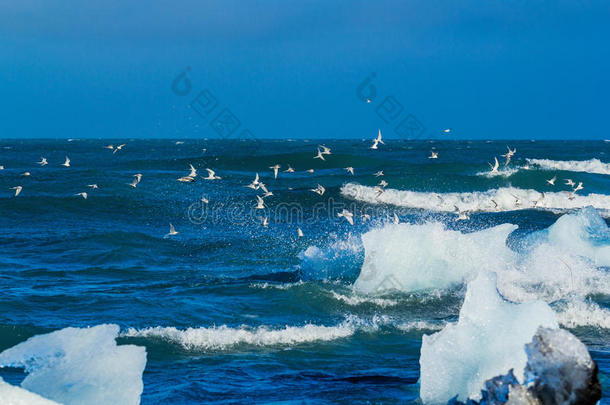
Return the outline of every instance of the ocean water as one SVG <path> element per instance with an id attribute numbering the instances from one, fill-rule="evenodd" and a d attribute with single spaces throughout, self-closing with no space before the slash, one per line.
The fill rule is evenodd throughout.
<path id="1" fill-rule="evenodd" d="M 464 298 L 466 283 L 479 268 L 500 272 L 498 288 L 505 298 L 518 303 L 538 299 L 550 304 L 562 325 L 585 343 L 599 366 L 605 404 L 610 404 L 610 238 L 605 229 L 610 208 L 610 143 L 599 141 L 388 141 L 377 150 L 369 150 L 370 140 L 183 140 L 0 140 L 0 299 L 0 352 L 33 336 L 68 327 L 85 327 L 108 323 L 120 325 L 118 343 L 145 346 L 147 354 L 141 403 L 233 403 L 415 403 L 419 396 L 419 359 L 422 337 L 456 320 Z M 266 209 L 255 209 L 258 191 L 247 187 L 257 173 L 273 195 L 264 199 Z M 26 374 L 18 368 L 2 368 L 0 378 L 18 385 Z M 175 181 L 189 173 L 189 163 L 201 172 L 193 184 Z M 318 143 L 333 149 L 324 161 L 313 159 Z M 507 145 L 518 149 L 509 166 L 502 167 Z M 496 155 L 500 161 L 500 175 L 489 175 L 489 164 Z M 354 226 L 336 215 L 345 208 L 354 213 Z M 572 197 L 565 178 L 585 186 Z M 222 180 L 204 180 L 205 168 L 212 168 Z M 104 145 L 126 143 L 126 147 L 114 154 Z M 382 178 L 389 184 L 380 196 L 374 188 Z M 457 221 L 456 209 L 470 212 L 469 220 Z M 143 176 L 136 188 L 128 186 L 137 172 Z M 311 191 L 319 184 L 327 190 L 321 196 Z M 489 236 L 489 228 L 512 223 Z M 281 164 L 277 180 L 269 167 Z M 171 222 L 179 233 L 166 237 Z M 36 164 L 42 155 L 48 159 L 47 167 Z M 438 159 L 428 159 L 431 149 L 439 153 Z M 18 198 L 10 187 L 23 186 Z M 574 210 L 587 206 L 595 207 L 577 214 Z M 557 176 L 555 187 L 544 181 Z M 66 155 L 72 166 L 61 167 Z M 564 266 L 555 259 L 565 253 Z M 88 192 L 87 200 L 74 194 Z M 282 172 L 290 165 L 295 173 Z M 383 169 L 384 177 L 372 176 Z"/>

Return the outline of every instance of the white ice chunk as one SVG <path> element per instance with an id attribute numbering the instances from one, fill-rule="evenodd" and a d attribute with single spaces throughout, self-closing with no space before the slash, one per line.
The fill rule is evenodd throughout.
<path id="1" fill-rule="evenodd" d="M 464 282 L 469 276 L 474 277 L 479 270 L 496 270 L 514 262 L 515 254 L 506 245 L 506 238 L 518 227 L 511 224 L 505 224 L 477 232 L 466 234 L 457 231 L 447 230 L 441 223 L 430 223 L 421 225 L 399 224 L 388 224 L 382 228 L 371 230 L 362 236 L 365 252 L 365 257 L 361 272 L 353 287 L 361 293 L 373 293 L 393 289 L 405 291 L 411 291 L 434 288 L 445 288 Z"/>
<path id="2" fill-rule="evenodd" d="M 40 396 L 19 387 L 4 382 L 2 378 L 0 378 L 0 403 L 4 405 L 59 405 L 58 403 L 44 398 Z"/>
<path id="3" fill-rule="evenodd" d="M 554 328 L 558 327 L 553 310 L 545 303 L 540 301 L 518 304 L 507 302 L 497 293 L 495 273 L 482 272 L 476 279 L 469 283 L 463 305 L 460 311 L 458 323 L 449 324 L 441 331 L 429 336 L 423 335 L 420 362 L 421 373 L 420 384 L 420 395 L 425 404 L 445 403 L 458 394 L 461 401 L 469 397 L 478 398 L 486 380 L 506 373 L 513 368 L 515 375 L 522 383 L 525 365 L 527 361 L 524 345 L 530 342 L 540 326 Z"/>
<path id="4" fill-rule="evenodd" d="M 94 404 L 98 405 L 113 404 L 139 404 L 143 386 L 142 376 L 146 362 L 146 352 L 144 347 L 129 345 L 117 346 L 115 339 L 118 335 L 119 329 L 117 325 L 106 324 L 88 328 L 67 328 L 47 334 L 34 336 L 26 341 L 6 350 L 0 354 L 0 366 L 24 367 L 28 375 L 21 384 L 22 388 L 66 405 L 75 404 Z"/>

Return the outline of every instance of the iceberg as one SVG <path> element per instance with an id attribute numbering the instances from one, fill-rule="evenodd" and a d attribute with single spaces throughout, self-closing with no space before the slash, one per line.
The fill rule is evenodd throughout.
<path id="1" fill-rule="evenodd" d="M 477 271 L 486 269 L 491 270 L 507 266 L 515 261 L 515 254 L 506 245 L 506 238 L 518 227 L 511 224 L 505 224 L 484 230 L 467 234 L 457 231 L 447 230 L 441 223 L 429 223 L 421 225 L 399 224 L 389 224 L 379 229 L 372 230 L 361 236 L 365 251 L 364 262 L 359 276 L 353 287 L 361 293 L 376 293 L 388 290 L 412 291 L 437 288 L 444 289 L 463 282 L 475 276 Z"/>
<path id="2" fill-rule="evenodd" d="M 506 301 L 498 293 L 496 287 L 496 274 L 482 271 L 468 286 L 464 302 L 457 323 L 448 324 L 440 332 L 423 336 L 420 359 L 420 398 L 427 404 L 446 403 L 457 395 L 457 399 L 479 398 L 486 380 L 506 373 L 512 369 L 519 381 L 523 381 L 527 358 L 524 348 L 525 343 L 529 343 L 540 326 L 557 329 L 558 325 L 555 315 L 552 310 L 546 303 L 539 301 L 517 304 Z"/>
<path id="3" fill-rule="evenodd" d="M 14 386 L 5 382 L 0 377 L 0 399 L 4 405 L 59 405 L 58 403 L 44 398 L 40 396 L 19 387 Z"/>
<path id="4" fill-rule="evenodd" d="M 561 329 L 541 328 L 537 332 L 531 343 L 524 345 L 528 360 L 525 370 L 525 384 L 519 384 L 511 369 L 507 374 L 490 379 L 485 382 L 485 388 L 481 393 L 482 398 L 480 402 L 469 399 L 465 404 L 472 405 L 517 405 L 521 404 L 526 405 L 559 404 L 564 405 L 595 405 L 601 398 L 601 385 L 597 376 L 598 370 L 585 345 L 569 332 Z M 456 397 L 449 401 L 450 405 L 464 405 Z"/>
<path id="5" fill-rule="evenodd" d="M 22 388 L 43 397 L 66 405 L 83 404 L 109 405 L 114 404 L 139 404 L 143 386 L 142 376 L 146 363 L 146 352 L 144 347 L 132 345 L 117 345 L 115 340 L 119 332 L 118 325 L 105 324 L 89 328 L 67 328 L 47 334 L 38 335 L 0 353 L 0 367 L 23 367 L 28 374 L 21 384 Z"/>

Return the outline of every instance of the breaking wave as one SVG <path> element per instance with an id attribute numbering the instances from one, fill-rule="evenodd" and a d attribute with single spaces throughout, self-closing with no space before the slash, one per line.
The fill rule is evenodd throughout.
<path id="1" fill-rule="evenodd" d="M 331 341 L 352 336 L 357 330 L 366 330 L 373 331 L 377 329 L 380 320 L 365 321 L 353 316 L 334 326 L 307 324 L 303 326 L 287 326 L 280 328 L 274 328 L 267 326 L 251 327 L 244 325 L 237 327 L 220 326 L 191 328 L 181 330 L 174 327 L 153 327 L 142 329 L 131 328 L 124 332 L 121 336 L 139 338 L 155 338 L 179 345 L 188 350 L 226 350 L 239 345 L 256 346 L 288 346 L 318 341 Z"/>
<path id="2" fill-rule="evenodd" d="M 610 164 L 601 162 L 599 159 L 594 159 L 583 161 L 560 161 L 545 159 L 527 159 L 528 163 L 536 166 L 544 170 L 559 170 L 577 172 L 584 172 L 588 173 L 610 175 Z"/>
<path id="3" fill-rule="evenodd" d="M 372 204 L 389 204 L 394 206 L 445 212 L 456 212 L 456 206 L 459 211 L 480 212 L 498 212 L 528 209 L 540 209 L 560 212 L 590 206 L 601 210 L 605 216 L 610 214 L 610 195 L 595 194 L 581 195 L 572 195 L 568 192 L 539 192 L 535 190 L 509 187 L 494 189 L 482 192 L 440 193 L 387 189 L 380 195 L 374 187 L 348 183 L 341 188 L 341 193 L 344 197 Z"/>

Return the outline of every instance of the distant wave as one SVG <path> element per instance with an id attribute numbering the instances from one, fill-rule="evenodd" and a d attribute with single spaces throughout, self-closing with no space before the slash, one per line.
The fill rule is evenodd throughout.
<path id="1" fill-rule="evenodd" d="M 483 192 L 441 193 L 387 189 L 379 195 L 374 187 L 360 185 L 353 183 L 348 183 L 341 188 L 341 194 L 345 197 L 364 202 L 376 204 L 390 204 L 395 206 L 449 212 L 455 211 L 456 207 L 461 211 L 480 212 L 497 212 L 527 209 L 564 210 L 577 209 L 588 205 L 601 210 L 610 210 L 610 196 L 601 194 L 575 195 L 573 199 L 569 199 L 570 194 L 566 192 L 548 192 L 542 193 L 535 190 L 510 187 L 494 189 Z"/>
<path id="2" fill-rule="evenodd" d="M 545 159 L 527 159 L 528 163 L 535 165 L 544 170 L 558 170 L 578 172 L 584 172 L 598 174 L 610 175 L 610 164 L 601 162 L 599 159 L 594 159 L 583 161 L 560 161 Z"/>

